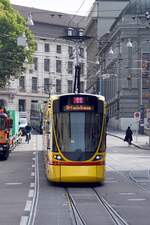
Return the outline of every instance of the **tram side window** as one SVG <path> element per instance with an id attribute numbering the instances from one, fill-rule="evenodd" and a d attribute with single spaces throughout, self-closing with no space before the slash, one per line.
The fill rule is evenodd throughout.
<path id="1" fill-rule="evenodd" d="M 50 149 L 50 121 L 46 121 L 45 124 L 45 132 L 47 136 L 47 148 Z"/>

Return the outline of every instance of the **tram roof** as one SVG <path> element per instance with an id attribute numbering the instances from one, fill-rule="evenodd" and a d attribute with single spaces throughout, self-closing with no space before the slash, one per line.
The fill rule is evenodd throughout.
<path id="1" fill-rule="evenodd" d="M 66 93 L 68 94 L 53 95 L 51 95 L 51 98 L 54 98 L 64 96 L 75 96 L 79 95 L 83 96 L 81 95 L 86 96 L 94 96 L 98 98 L 103 101 L 105 101 L 105 97 L 101 95 L 98 95 L 86 93 L 77 93 L 79 94 L 71 93 Z"/>

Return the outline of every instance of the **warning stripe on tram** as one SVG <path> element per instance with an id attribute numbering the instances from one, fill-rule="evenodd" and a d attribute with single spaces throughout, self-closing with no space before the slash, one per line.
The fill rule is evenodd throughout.
<path id="1" fill-rule="evenodd" d="M 103 161 L 99 161 L 85 162 L 71 162 L 57 161 L 52 161 L 47 163 L 49 164 L 47 165 L 59 165 L 60 167 L 60 165 L 64 166 L 62 165 L 67 166 L 93 166 L 100 165 L 98 166 L 103 165 L 106 163 Z"/>

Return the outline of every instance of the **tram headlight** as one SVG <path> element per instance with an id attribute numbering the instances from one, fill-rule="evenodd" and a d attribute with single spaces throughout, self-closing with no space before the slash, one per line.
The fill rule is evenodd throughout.
<path id="1" fill-rule="evenodd" d="M 95 158 L 95 160 L 99 160 L 103 158 L 102 157 L 101 155 L 97 155 Z"/>
<path id="2" fill-rule="evenodd" d="M 61 160 L 61 156 L 59 155 L 57 155 L 56 158 L 57 160 Z"/>

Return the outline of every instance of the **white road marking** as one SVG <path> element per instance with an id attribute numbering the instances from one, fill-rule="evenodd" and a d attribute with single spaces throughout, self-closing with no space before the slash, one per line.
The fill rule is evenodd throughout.
<path id="1" fill-rule="evenodd" d="M 5 183 L 5 185 L 21 185 L 23 183 L 19 182 L 15 182 L 17 183 Z"/>
<path id="2" fill-rule="evenodd" d="M 31 159 L 35 161 L 35 157 L 34 157 Z"/>
<path id="3" fill-rule="evenodd" d="M 119 181 L 113 180 L 106 180 L 105 183 L 117 183 Z"/>
<path id="4" fill-rule="evenodd" d="M 135 195 L 136 193 L 124 192 L 122 193 L 118 193 L 121 195 Z"/>
<path id="5" fill-rule="evenodd" d="M 28 216 L 22 216 L 20 221 L 20 225 L 27 225 L 28 220 Z"/>
<path id="6" fill-rule="evenodd" d="M 147 199 L 143 198 L 144 199 L 140 198 L 142 199 L 128 199 L 128 201 L 145 201 Z"/>
<path id="7" fill-rule="evenodd" d="M 32 189 L 30 189 L 28 193 L 28 197 L 30 198 L 34 196 L 34 190 Z"/>
<path id="8" fill-rule="evenodd" d="M 32 202 L 32 201 L 27 200 L 26 203 L 24 211 L 30 211 L 31 210 Z"/>
<path id="9" fill-rule="evenodd" d="M 31 172 L 31 176 L 35 176 L 35 173 L 33 172 Z"/>
<path id="10" fill-rule="evenodd" d="M 106 181 L 111 180 L 115 180 L 115 178 L 108 177 L 110 178 L 106 178 Z"/>
<path id="11" fill-rule="evenodd" d="M 35 168 L 35 164 L 33 164 L 32 167 Z"/>
<path id="12" fill-rule="evenodd" d="M 30 213 L 29 217 L 28 224 L 34 225 L 35 223 L 35 219 L 37 211 L 37 208 L 39 196 L 39 173 L 38 158 L 38 148 L 36 148 L 37 154 L 36 153 L 35 166 L 36 164 L 35 169 L 35 193 L 33 197 L 31 210 Z M 38 145 L 39 140 L 40 139 L 36 138 L 37 142 L 37 146 L 40 146 Z"/>
<path id="13" fill-rule="evenodd" d="M 30 183 L 30 187 L 33 188 L 35 187 L 35 183 Z"/>

